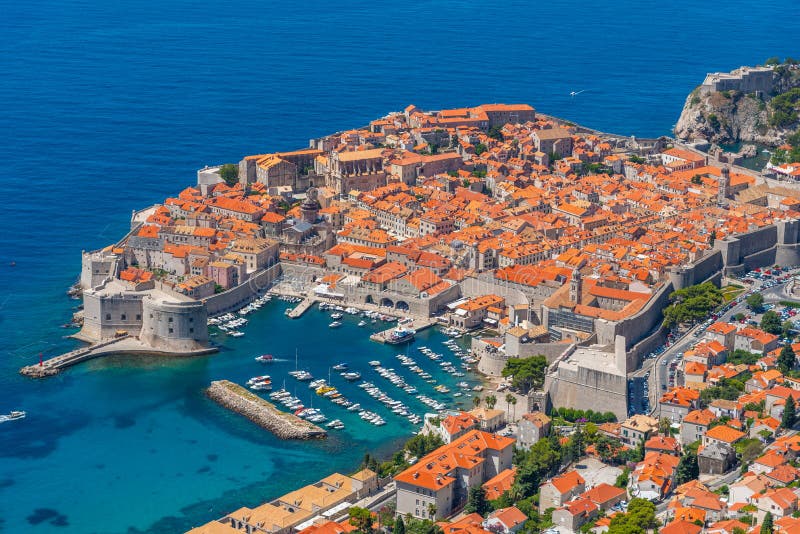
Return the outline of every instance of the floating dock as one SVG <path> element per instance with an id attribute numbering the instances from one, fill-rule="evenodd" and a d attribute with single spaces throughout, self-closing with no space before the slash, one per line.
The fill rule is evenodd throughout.
<path id="1" fill-rule="evenodd" d="M 227 380 L 213 381 L 206 391 L 206 395 L 220 405 L 232 411 L 245 417 L 259 426 L 268 430 L 281 439 L 290 439 L 303 440 L 318 439 L 327 437 L 327 431 L 290 413 L 282 412 L 271 403 L 249 391 L 243 387 Z"/>
<path id="2" fill-rule="evenodd" d="M 300 317 L 316 303 L 317 299 L 312 297 L 306 297 L 305 299 L 287 313 L 287 317 L 294 319 Z"/>

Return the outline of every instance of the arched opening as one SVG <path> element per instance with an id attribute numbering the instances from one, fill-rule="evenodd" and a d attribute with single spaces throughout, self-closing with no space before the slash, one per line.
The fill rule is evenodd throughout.
<path id="1" fill-rule="evenodd" d="M 394 303 L 391 299 L 387 298 L 383 298 L 380 303 L 381 306 L 385 306 L 390 308 L 394 308 Z"/>
<path id="2" fill-rule="evenodd" d="M 366 304 L 373 304 L 375 303 L 373 297 L 372 299 L 372 295 L 367 295 L 365 301 Z"/>
<path id="3" fill-rule="evenodd" d="M 409 310 L 409 306 L 407 302 L 401 300 L 396 303 L 395 308 L 402 311 L 407 311 Z"/>

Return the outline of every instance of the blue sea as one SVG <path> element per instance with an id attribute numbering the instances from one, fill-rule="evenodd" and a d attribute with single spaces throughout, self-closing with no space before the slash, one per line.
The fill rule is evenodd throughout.
<path id="1" fill-rule="evenodd" d="M 77 303 L 64 294 L 79 272 L 80 251 L 108 245 L 125 232 L 131 211 L 160 200 L 193 183 L 197 167 L 238 160 L 245 154 L 304 147 L 309 138 L 360 125 L 412 103 L 426 110 L 491 102 L 528 102 L 539 110 L 606 131 L 646 137 L 670 133 L 688 92 L 710 71 L 727 70 L 775 56 L 800 55 L 787 24 L 800 19 L 797 1 L 659 2 L 532 2 L 528 1 L 310 2 L 143 0 L 89 1 L 0 0 L 0 197 L 4 202 L 0 243 L 0 412 L 24 408 L 29 418 L 0 425 L 0 531 L 101 533 L 179 532 L 243 505 L 253 505 L 334 470 L 355 470 L 365 452 L 386 453 L 412 431 L 396 419 L 378 430 L 352 422 L 346 431 L 323 443 L 286 444 L 206 401 L 201 390 L 213 379 L 243 380 L 262 371 L 251 358 L 266 351 L 289 359 L 267 371 L 277 377 L 292 367 L 295 348 L 304 367 L 323 377 L 334 361 L 348 360 L 377 382 L 364 362 L 375 358 L 390 362 L 398 349 L 376 345 L 351 321 L 338 331 L 327 329 L 328 317 L 316 311 L 295 322 L 283 318 L 284 303 L 274 302 L 253 317 L 244 338 L 222 341 L 225 349 L 217 355 L 189 360 L 114 358 L 81 365 L 47 381 L 20 378 L 17 368 L 74 346 L 63 327 Z M 442 336 L 431 330 L 416 343 L 437 346 Z"/>

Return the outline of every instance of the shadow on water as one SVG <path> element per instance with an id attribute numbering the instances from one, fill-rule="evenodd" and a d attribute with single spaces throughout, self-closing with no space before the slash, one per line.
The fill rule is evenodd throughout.
<path id="1" fill-rule="evenodd" d="M 70 526 L 66 515 L 62 514 L 55 509 L 47 508 L 37 508 L 26 518 L 29 524 L 34 525 L 38 525 L 46 522 L 53 526 L 62 527 Z"/>

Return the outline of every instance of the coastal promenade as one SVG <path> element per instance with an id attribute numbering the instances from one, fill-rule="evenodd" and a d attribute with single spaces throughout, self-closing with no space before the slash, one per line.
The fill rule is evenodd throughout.
<path id="1" fill-rule="evenodd" d="M 125 335 L 114 339 L 84 347 L 45 360 L 40 364 L 26 366 L 20 369 L 20 374 L 34 378 L 44 378 L 58 374 L 60 371 L 76 364 L 100 357 L 118 354 L 133 354 L 158 356 L 169 355 L 175 356 L 175 352 L 163 352 L 146 345 L 137 339 L 129 335 Z M 218 347 L 209 347 L 194 351 L 182 353 L 179 356 L 192 356 L 210 354 L 218 351 Z"/>

